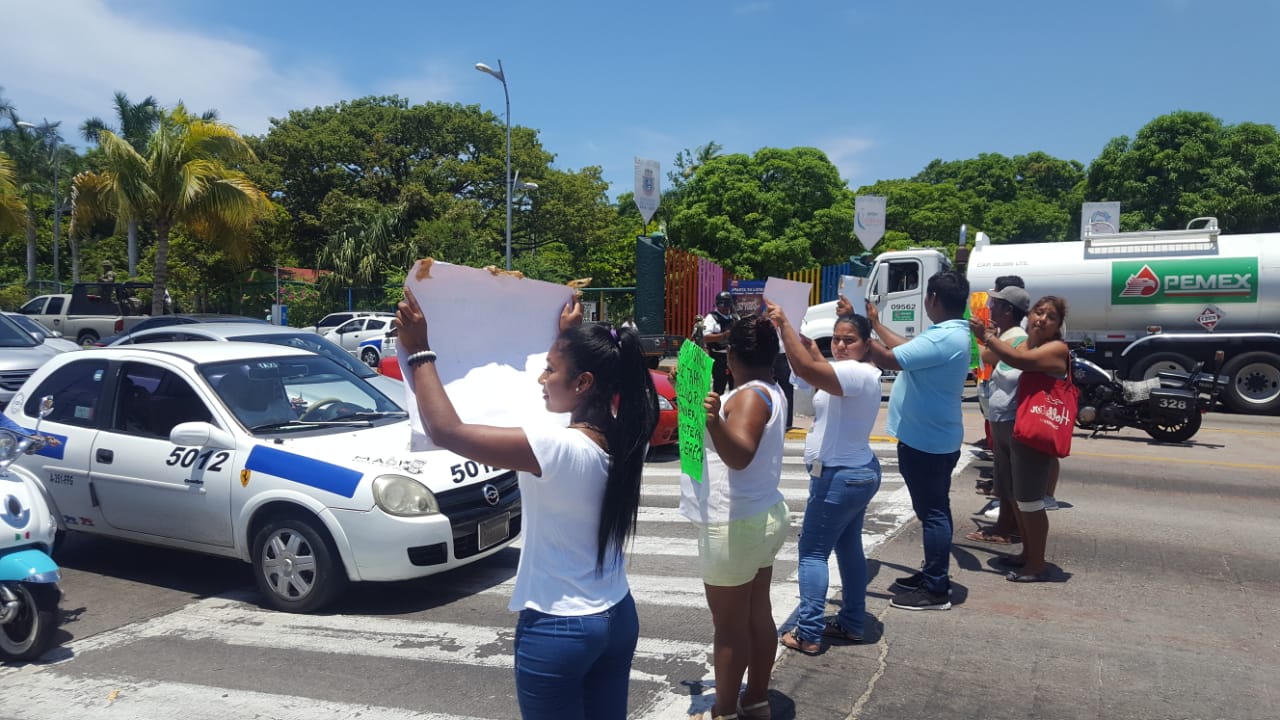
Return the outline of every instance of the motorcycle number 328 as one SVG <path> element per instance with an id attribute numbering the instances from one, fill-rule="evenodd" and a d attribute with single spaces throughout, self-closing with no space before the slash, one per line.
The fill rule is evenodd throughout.
<path id="1" fill-rule="evenodd" d="M 1158 406 L 1162 408 L 1169 408 L 1181 410 L 1185 410 L 1187 407 L 1187 403 L 1185 400 L 1164 398 L 1159 400 Z"/>
<path id="2" fill-rule="evenodd" d="M 166 460 L 166 465 L 187 468 L 194 466 L 199 469 L 214 472 L 220 471 L 223 465 L 230 457 L 230 453 L 226 451 L 201 450 L 197 448 L 176 447 L 171 452 Z"/>

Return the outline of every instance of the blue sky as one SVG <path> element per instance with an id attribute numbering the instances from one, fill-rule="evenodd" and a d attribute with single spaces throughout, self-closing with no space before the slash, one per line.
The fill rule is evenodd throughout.
<path id="1" fill-rule="evenodd" d="M 134 101 L 153 94 L 166 105 L 183 99 L 193 109 L 215 108 L 243 133 L 262 133 L 289 110 L 375 94 L 399 94 L 414 102 L 459 102 L 503 113 L 501 83 L 473 69 L 474 63 L 505 64 L 515 124 L 535 128 L 562 170 L 598 164 L 611 184 L 610 198 L 632 189 L 633 157 L 656 158 L 667 171 L 677 152 L 715 140 L 728 152 L 751 153 L 763 147 L 814 146 L 826 152 L 851 187 L 915 174 L 934 158 L 965 159 L 986 151 L 1014 155 L 1038 150 L 1088 164 L 1112 136 L 1131 135 L 1154 117 L 1178 109 L 1210 112 L 1226 122 L 1280 123 L 1280 94 L 1275 91 L 1280 3 L 1275 0 L 947 1 L 685 0 L 681 2 L 491 2 L 274 0 L 7 0 L 0 11 L 0 86 L 26 120 L 61 120 L 68 141 L 86 116 L 111 117 L 112 92 L 123 89 Z"/>

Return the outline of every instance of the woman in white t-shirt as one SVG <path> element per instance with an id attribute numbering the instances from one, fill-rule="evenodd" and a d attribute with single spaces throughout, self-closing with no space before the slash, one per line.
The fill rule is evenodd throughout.
<path id="1" fill-rule="evenodd" d="M 638 618 L 625 573 L 623 547 L 635 530 L 644 457 L 657 417 L 657 397 L 635 331 L 581 323 L 581 304 L 575 301 L 561 313 L 561 333 L 548 352 L 546 367 L 539 379 L 548 412 L 571 414 L 568 428 L 547 419 L 516 429 L 461 423 L 432 361 L 425 318 L 411 293 L 407 293 L 395 316 L 400 346 L 408 353 L 420 415 L 435 444 L 484 464 L 517 470 L 522 503 L 524 540 L 509 608 L 520 613 L 515 636 L 515 678 L 522 719 L 625 719 L 631 662 L 638 638 Z"/>
<path id="2" fill-rule="evenodd" d="M 867 568 L 862 542 L 862 527 L 867 506 L 881 484 L 881 466 L 869 443 L 882 398 L 881 370 L 868 361 L 871 329 L 867 318 L 855 314 L 837 317 L 831 341 L 833 361 L 828 362 L 809 339 L 800 337 L 780 307 L 767 303 L 767 312 L 778 328 L 795 374 L 813 387 L 814 423 L 806 439 L 804 459 L 810 475 L 810 490 L 798 547 L 800 600 L 795 627 L 780 638 L 784 646 L 811 655 L 820 652 L 823 636 L 856 643 L 863 641 Z M 823 622 L 829 583 L 828 559 L 834 549 L 843 588 L 841 612 L 834 618 Z"/>
<path id="3" fill-rule="evenodd" d="M 707 419 L 702 482 L 682 476 L 681 512 L 698 526 L 700 567 L 714 628 L 713 653 L 716 700 L 711 712 L 713 718 L 769 718 L 768 686 L 775 654 L 777 631 L 773 619 L 770 596 L 773 561 L 784 542 L 789 528 L 787 507 L 779 489 L 787 412 L 786 401 L 773 376 L 773 363 L 778 350 L 778 337 L 767 317 L 752 315 L 734 321 L 728 329 L 727 363 L 737 386 L 722 398 L 714 391 L 707 394 L 703 405 Z M 748 684 L 739 705 L 739 689 L 745 673 Z"/>

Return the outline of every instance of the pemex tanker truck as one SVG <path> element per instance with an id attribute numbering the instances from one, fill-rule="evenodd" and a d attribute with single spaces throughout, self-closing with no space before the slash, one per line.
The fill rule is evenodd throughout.
<path id="1" fill-rule="evenodd" d="M 1070 307 L 1063 334 L 1071 346 L 1123 379 L 1146 379 L 1163 370 L 1188 370 L 1198 362 L 1212 362 L 1216 350 L 1225 353 L 1220 372 L 1230 379 L 1223 403 L 1238 412 L 1280 414 L 1280 233 L 1221 235 L 1215 218 L 1197 218 L 1184 230 L 1113 233 L 1086 233 L 1083 241 L 996 245 L 980 232 L 964 269 L 973 291 L 990 290 L 999 275 L 1019 275 L 1033 300 L 1045 295 L 1061 295 Z M 882 321 L 901 335 L 912 336 L 927 326 L 923 301 L 928 276 L 951 267 L 949 259 L 936 249 L 917 249 L 882 253 L 855 293 L 876 304 Z M 835 303 L 811 306 L 801 331 L 823 345 L 830 339 Z"/>

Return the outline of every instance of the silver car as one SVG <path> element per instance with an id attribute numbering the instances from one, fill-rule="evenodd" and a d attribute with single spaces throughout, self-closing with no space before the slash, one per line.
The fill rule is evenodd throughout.
<path id="1" fill-rule="evenodd" d="M 62 352 L 82 349 L 80 345 L 63 337 L 61 333 L 50 330 L 37 321 L 26 315 L 13 312 L 3 312 L 4 315 L 31 333 L 36 340 Z"/>
<path id="2" fill-rule="evenodd" d="M 28 330 L 20 326 L 7 316 L 0 316 L 0 408 L 6 406 L 14 394 L 31 375 L 37 369 L 50 359 L 66 350 L 37 340 Z"/>
<path id="3" fill-rule="evenodd" d="M 202 323 L 163 327 L 140 331 L 120 339 L 110 346 L 177 341 L 224 341 L 257 342 L 304 349 L 331 359 L 374 386 L 402 407 L 406 400 L 403 382 L 377 373 L 334 342 L 315 333 L 296 328 L 250 323 L 229 322 L 225 323 Z"/>

